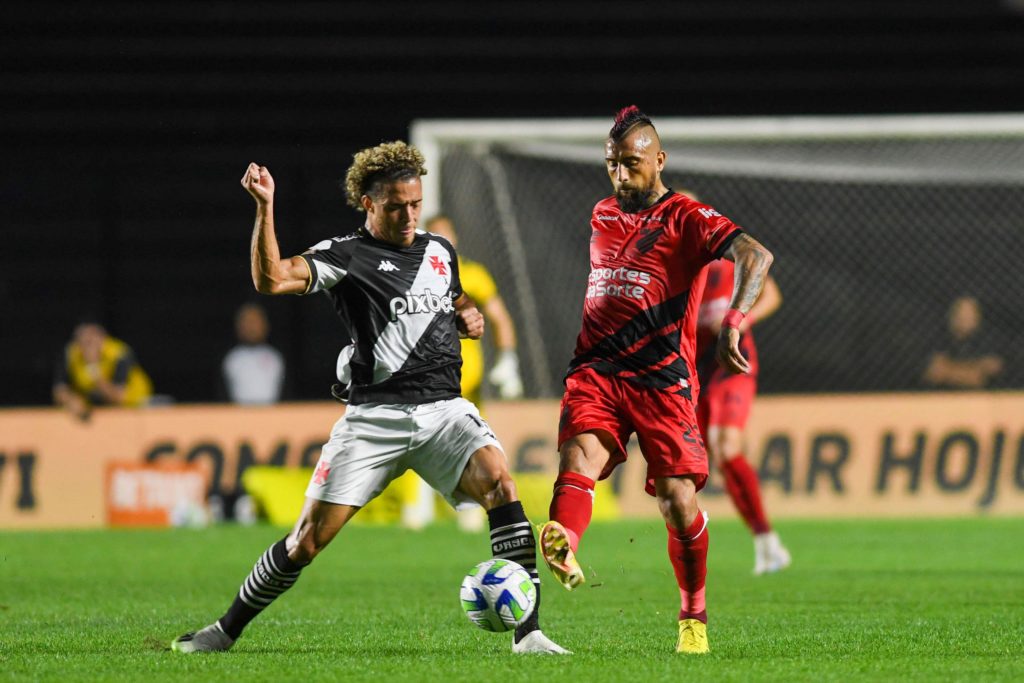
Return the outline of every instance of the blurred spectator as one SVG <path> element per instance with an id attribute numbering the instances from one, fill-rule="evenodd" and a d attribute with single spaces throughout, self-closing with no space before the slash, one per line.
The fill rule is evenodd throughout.
<path id="1" fill-rule="evenodd" d="M 141 406 L 148 402 L 152 394 L 152 385 L 149 377 L 138 363 L 132 350 L 127 344 L 110 336 L 101 324 L 91 319 L 78 324 L 57 366 L 53 392 L 54 402 L 83 420 L 88 418 L 93 406 Z"/>
<path id="2" fill-rule="evenodd" d="M 473 301 L 484 316 L 488 327 L 484 335 L 493 340 L 498 357 L 486 379 L 496 388 L 499 396 L 504 399 L 521 398 L 523 390 L 516 347 L 516 335 L 513 321 L 488 270 L 482 264 L 459 257 L 458 262 L 460 279 L 465 293 Z M 479 340 L 461 339 L 462 361 L 462 395 L 476 405 L 481 406 L 481 391 L 484 375 L 484 356 Z M 452 221 L 447 216 L 439 215 L 428 219 L 425 224 L 426 231 L 440 235 L 445 238 L 458 250 L 457 237 Z"/>
<path id="3" fill-rule="evenodd" d="M 238 404 L 259 405 L 273 404 L 280 400 L 285 376 L 285 366 L 282 354 L 267 342 L 270 326 L 265 310 L 259 304 L 247 303 L 240 307 L 236 314 L 235 325 L 238 344 L 227 353 L 222 364 L 222 374 L 227 395 L 230 401 Z"/>
<path id="4" fill-rule="evenodd" d="M 939 387 L 959 389 L 975 389 L 987 387 L 1003 372 L 1004 364 L 1002 357 L 991 350 L 991 341 L 984 339 L 981 329 L 982 313 L 978 300 L 968 295 L 956 299 L 951 306 L 948 315 L 948 337 L 943 348 L 933 353 L 924 374 L 924 380 L 927 384 Z"/>

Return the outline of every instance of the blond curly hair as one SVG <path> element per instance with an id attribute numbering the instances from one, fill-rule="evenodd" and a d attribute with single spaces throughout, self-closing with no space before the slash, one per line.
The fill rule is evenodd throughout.
<path id="1" fill-rule="evenodd" d="M 382 181 L 390 182 L 427 174 L 423 154 L 417 148 L 402 141 L 383 142 L 375 147 L 364 149 L 354 154 L 352 163 L 345 176 L 344 186 L 348 205 L 360 211 L 364 211 L 360 198 L 371 191 L 375 183 Z"/>

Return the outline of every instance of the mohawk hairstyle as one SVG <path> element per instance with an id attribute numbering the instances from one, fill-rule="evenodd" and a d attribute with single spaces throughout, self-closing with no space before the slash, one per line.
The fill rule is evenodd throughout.
<path id="1" fill-rule="evenodd" d="M 609 133 L 609 138 L 616 142 L 620 141 L 633 128 L 638 125 L 648 125 L 653 127 L 653 123 L 649 116 L 645 114 L 635 105 L 630 105 L 617 112 L 614 124 Z"/>
<path id="2" fill-rule="evenodd" d="M 422 154 L 417 148 L 402 141 L 384 142 L 374 147 L 361 150 L 354 155 L 352 164 L 348 170 L 344 182 L 344 187 L 348 204 L 359 211 L 364 211 L 360 200 L 362 196 L 369 193 L 379 181 L 391 182 L 424 175 L 428 172 L 424 169 L 425 160 Z"/>

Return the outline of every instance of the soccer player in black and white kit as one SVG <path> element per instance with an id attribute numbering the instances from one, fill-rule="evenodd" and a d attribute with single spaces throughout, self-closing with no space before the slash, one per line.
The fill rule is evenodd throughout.
<path id="1" fill-rule="evenodd" d="M 178 652 L 220 651 L 230 649 L 248 623 L 298 580 L 301 572 L 332 540 L 357 511 L 406 470 L 411 468 L 455 506 L 478 503 L 488 511 L 493 556 L 517 561 L 529 571 L 539 592 L 533 530 L 523 511 L 500 444 L 473 404 L 460 396 L 460 335 L 478 339 L 483 333 L 483 317 L 461 290 L 455 250 L 444 238 L 417 230 L 422 198 L 423 157 L 417 149 L 397 140 L 357 152 L 344 182 L 349 204 L 367 213 L 365 225 L 351 235 L 324 240 L 300 256 L 281 259 L 273 219 L 274 182 L 267 168 L 251 163 L 240 181 L 258 205 L 251 245 L 251 272 L 257 291 L 270 295 L 326 292 L 351 329 L 355 349 L 351 361 L 351 390 L 347 412 L 335 425 L 306 492 L 306 502 L 293 531 L 263 552 L 226 613 L 206 628 L 176 638 L 171 647 Z M 514 632 L 513 652 L 569 654 L 539 631 L 538 610 Z"/>

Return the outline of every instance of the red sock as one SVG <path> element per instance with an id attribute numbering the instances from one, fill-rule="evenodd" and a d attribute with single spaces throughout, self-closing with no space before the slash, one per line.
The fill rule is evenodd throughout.
<path id="1" fill-rule="evenodd" d="M 709 541 L 706 513 L 701 511 L 687 530 L 683 534 L 668 525 L 668 552 L 678 583 L 681 597 L 680 620 L 691 618 L 706 623 L 705 582 L 707 570 L 706 564 Z"/>
<path id="2" fill-rule="evenodd" d="M 567 472 L 558 476 L 554 485 L 553 497 L 549 509 L 550 519 L 559 522 L 568 531 L 573 552 L 577 550 L 580 538 L 590 523 L 593 509 L 594 480 L 577 473 Z"/>
<path id="3" fill-rule="evenodd" d="M 767 533 L 771 528 L 764 511 L 762 504 L 758 477 L 743 455 L 738 455 L 723 462 L 720 469 L 724 476 L 726 489 L 736 508 L 754 534 Z"/>

